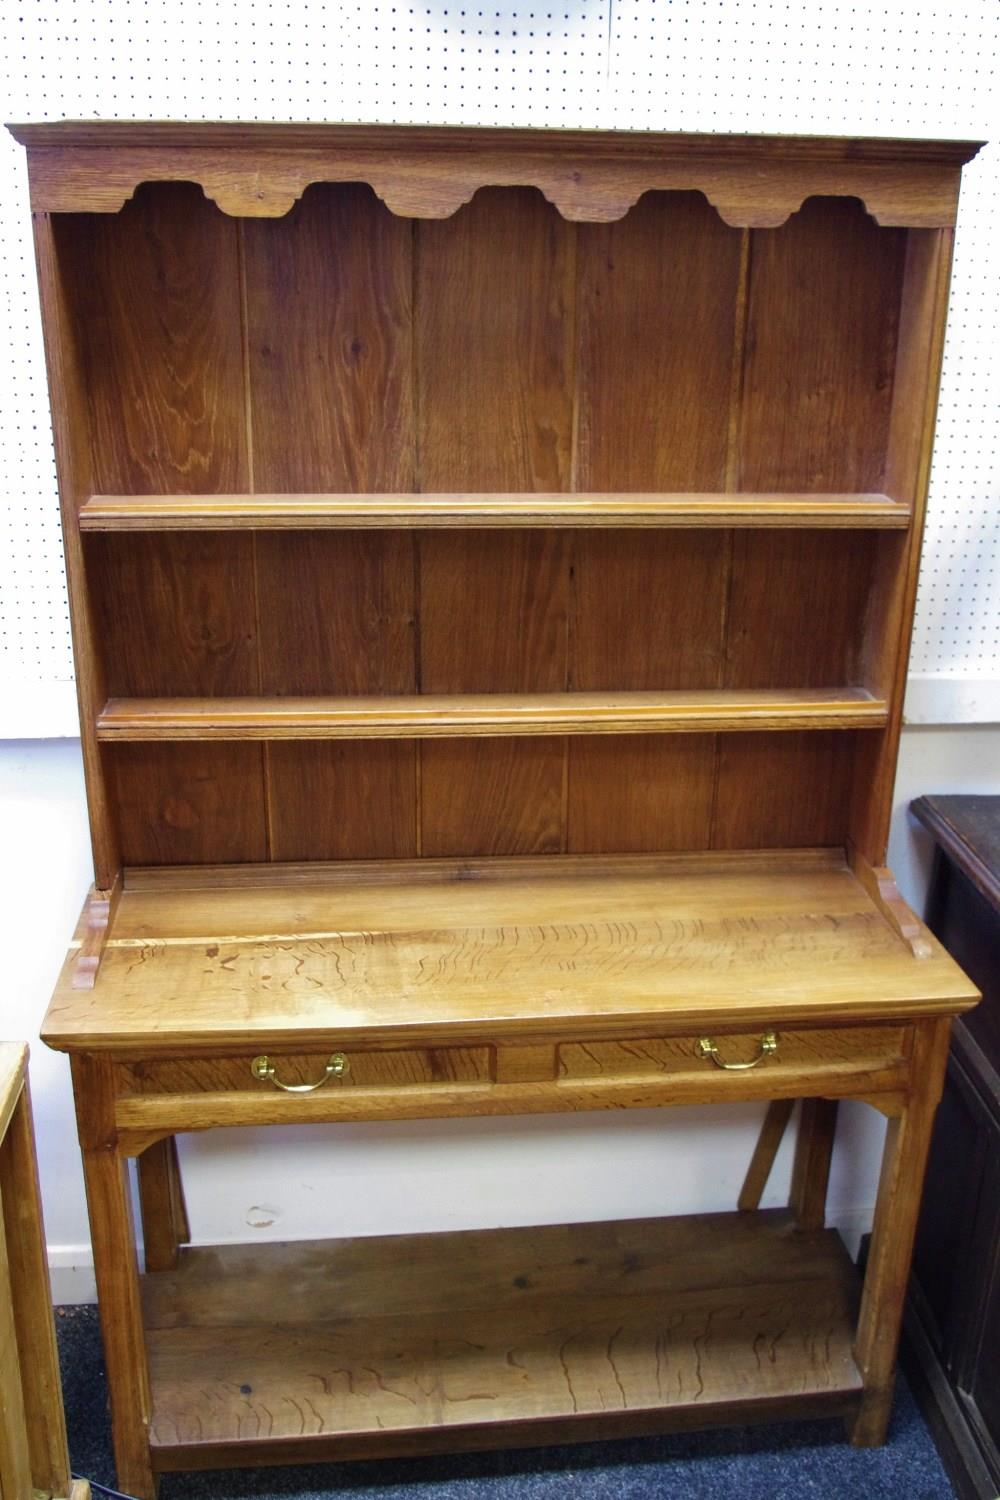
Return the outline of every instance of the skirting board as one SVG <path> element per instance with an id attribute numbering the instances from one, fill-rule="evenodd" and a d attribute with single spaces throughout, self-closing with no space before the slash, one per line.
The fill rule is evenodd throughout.
<path id="1" fill-rule="evenodd" d="M 1000 723 L 1000 679 L 914 674 L 908 680 L 904 706 L 904 723 L 912 726 L 983 725 Z"/>

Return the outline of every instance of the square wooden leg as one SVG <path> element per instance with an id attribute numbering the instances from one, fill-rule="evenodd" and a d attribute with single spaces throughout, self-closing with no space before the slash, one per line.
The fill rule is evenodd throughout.
<path id="1" fill-rule="evenodd" d="M 793 1162 L 790 1203 L 800 1226 L 807 1229 L 824 1228 L 830 1167 L 835 1136 L 838 1104 L 836 1100 L 809 1098 L 802 1100 Z"/>
<path id="2" fill-rule="evenodd" d="M 137 1160 L 140 1206 L 146 1271 L 176 1270 L 180 1246 L 190 1240 L 190 1231 L 179 1168 L 176 1139 L 171 1135 L 149 1147 Z"/>
<path id="3" fill-rule="evenodd" d="M 100 1060 L 80 1057 L 73 1059 L 73 1074 L 110 1402 L 113 1444 L 119 1487 L 140 1500 L 155 1500 L 156 1482 L 150 1463 L 148 1428 L 151 1407 L 148 1369 L 140 1301 L 138 1259 L 126 1158 L 119 1153 L 115 1139 L 111 1065 Z"/>
<path id="4" fill-rule="evenodd" d="M 926 1163 L 935 1114 L 942 1090 L 951 1023 L 949 1018 L 919 1023 L 911 1062 L 914 1085 L 902 1114 L 889 1120 L 854 1354 L 866 1387 L 861 1405 L 848 1430 L 855 1446 L 879 1446 L 884 1440 L 891 1408 L 898 1344 Z"/>

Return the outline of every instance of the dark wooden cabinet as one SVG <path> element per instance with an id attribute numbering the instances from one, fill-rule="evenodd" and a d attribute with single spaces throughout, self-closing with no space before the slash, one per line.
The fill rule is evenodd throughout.
<path id="1" fill-rule="evenodd" d="M 962 1496 L 994 1498 L 1000 1488 L 1000 796 L 945 796 L 918 799 L 912 810 L 938 842 L 927 922 L 984 992 L 982 1004 L 955 1023 L 946 1083 L 932 1141 L 925 1194 L 914 1257 L 909 1324 L 910 1371 L 956 1487 Z"/>

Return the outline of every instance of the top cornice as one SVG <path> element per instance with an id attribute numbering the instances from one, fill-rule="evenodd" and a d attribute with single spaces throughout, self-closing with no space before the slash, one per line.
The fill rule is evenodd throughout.
<path id="1" fill-rule="evenodd" d="M 727 223 L 739 227 L 776 227 L 813 195 L 856 196 L 880 224 L 939 229 L 955 222 L 961 168 L 981 149 L 978 142 L 911 139 L 700 134 L 408 125 L 113 121 L 43 122 L 7 126 L 16 139 L 28 148 L 33 210 L 41 212 L 116 212 L 144 181 L 193 180 L 224 212 L 240 216 L 277 217 L 285 214 L 313 181 L 365 181 L 396 214 L 420 218 L 447 218 L 484 186 L 536 186 L 568 220 L 605 222 L 621 218 L 646 190 L 701 190 Z"/>

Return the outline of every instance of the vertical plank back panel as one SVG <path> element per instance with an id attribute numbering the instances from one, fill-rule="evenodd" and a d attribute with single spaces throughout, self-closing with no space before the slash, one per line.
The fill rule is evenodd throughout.
<path id="1" fill-rule="evenodd" d="M 886 460 L 905 231 L 878 228 L 855 199 L 811 199 L 780 228 L 755 231 L 752 237 L 747 348 L 738 489 L 763 491 L 870 492 L 882 489 Z"/>
<path id="2" fill-rule="evenodd" d="M 564 789 L 565 743 L 561 738 L 535 737 L 524 739 L 441 740 L 422 744 L 421 771 L 421 849 L 424 856 L 474 856 L 560 853 L 565 849 Z"/>
<path id="3" fill-rule="evenodd" d="M 717 491 L 723 489 L 741 232 L 728 227 L 700 193 L 646 193 L 624 218 L 608 225 L 584 224 L 578 228 L 578 439 L 575 488 L 585 491 Z"/>
<path id="4" fill-rule="evenodd" d="M 109 696 L 197 696 L 254 694 L 258 687 L 258 671 L 252 537 L 238 533 L 96 534 L 85 539 L 85 554 L 96 603 L 95 616 L 103 649 Z"/>
<path id="5" fill-rule="evenodd" d="M 268 857 L 262 782 L 262 745 L 253 743 L 181 743 L 121 744 L 108 748 L 121 824 L 122 857 L 126 864 L 143 865 L 259 862 Z"/>
<path id="6" fill-rule="evenodd" d="M 194 184 L 162 183 L 142 186 L 118 214 L 74 215 L 63 231 L 73 248 L 68 264 L 75 278 L 73 297 L 82 370 L 90 408 L 95 490 L 116 493 L 223 493 L 248 489 L 237 222 L 219 211 Z"/>
<path id="7" fill-rule="evenodd" d="M 275 492 L 406 492 L 415 488 L 412 358 L 412 223 L 390 213 L 365 184 L 315 184 L 285 218 L 243 223 L 248 402 L 255 488 Z M 416 691 L 414 538 L 400 534 L 274 534 L 256 537 L 257 592 L 261 637 L 261 690 L 266 693 L 404 693 Z M 265 746 L 271 855 L 277 859 L 328 859 L 413 854 L 416 823 L 416 747 L 404 744 L 391 747 L 304 745 Z"/>
<path id="8" fill-rule="evenodd" d="M 97 492 L 208 493 L 246 490 L 250 479 L 246 437 L 237 222 L 222 213 L 193 184 L 159 183 L 142 186 L 118 215 L 73 215 L 59 227 L 67 276 L 72 284 L 74 335 L 89 412 L 92 486 Z M 105 538 L 85 552 L 95 604 L 93 621 L 105 660 L 107 691 L 161 692 L 169 682 L 182 692 L 253 692 L 257 679 L 250 539 L 151 537 Z M 182 844 L 194 859 L 217 859 L 244 848 L 263 849 L 246 831 L 264 825 L 264 787 L 261 751 L 237 758 L 240 809 L 231 832 L 220 809 L 208 811 L 210 785 L 221 804 L 228 794 L 222 781 L 194 775 L 198 747 L 136 746 L 113 761 L 123 859 L 177 860 Z M 190 782 L 195 789 L 188 800 L 175 789 Z"/>
<path id="9" fill-rule="evenodd" d="M 718 849 L 780 848 L 843 845 L 846 837 L 847 812 L 855 734 L 842 731 L 794 733 L 740 733 L 720 735 L 716 791 L 711 847 Z"/>
<path id="10" fill-rule="evenodd" d="M 713 796 L 716 736 L 709 735 L 641 735 L 629 737 L 593 736 L 574 742 L 569 768 L 567 849 L 573 853 L 632 853 L 705 849 L 709 845 Z"/>
<path id="11" fill-rule="evenodd" d="M 418 223 L 414 333 L 419 487 L 426 491 L 562 491 L 571 488 L 576 231 L 534 189 L 483 190 L 450 220 Z M 542 691 L 565 689 L 568 568 L 565 538 L 555 533 L 486 533 L 420 538 L 420 684 L 423 691 Z M 425 743 L 420 747 L 421 847 L 425 855 L 549 852 L 563 848 L 564 741 L 527 740 Z"/>
<path id="12" fill-rule="evenodd" d="M 575 489 L 618 491 L 721 491 L 726 481 L 733 362 L 738 336 L 741 239 L 697 193 L 649 193 L 617 224 L 579 226 L 578 436 Z M 634 535 L 610 532 L 574 536 L 571 686 L 583 690 L 716 686 L 722 667 L 729 538 L 721 532 Z M 660 742 L 570 743 L 568 784 L 569 842 L 573 849 L 603 851 L 707 846 L 710 832 L 713 739 L 700 735 L 685 747 Z M 620 771 L 611 760 L 613 745 L 622 756 Z"/>
<path id="13" fill-rule="evenodd" d="M 426 534 L 420 540 L 420 680 L 424 693 L 499 692 L 560 692 L 567 686 L 568 570 L 566 533 L 555 531 L 459 531 Z"/>
<path id="14" fill-rule="evenodd" d="M 263 534 L 256 537 L 260 628 L 261 691 L 266 694 L 295 695 L 406 694 L 417 690 L 414 644 L 415 594 L 411 537 L 399 532 L 329 532 L 312 535 L 295 531 Z"/>
<path id="15" fill-rule="evenodd" d="M 572 592 L 570 686 L 579 691 L 703 688 L 715 686 L 722 661 L 725 606 L 725 561 L 729 537 L 723 530 L 639 532 L 597 530 L 575 536 Z"/>
<path id="16" fill-rule="evenodd" d="M 483 189 L 450 219 L 416 223 L 415 364 L 417 387 L 419 488 L 424 491 L 562 491 L 571 488 L 573 327 L 574 323 L 575 230 L 534 189 Z"/>
<path id="17" fill-rule="evenodd" d="M 283 742 L 266 745 L 269 773 L 270 857 L 282 861 L 412 858 L 417 854 L 417 820 L 415 782 L 416 745 L 406 741 L 366 741 L 358 742 Z"/>
<path id="18" fill-rule="evenodd" d="M 724 686 L 746 688 L 830 687 L 857 684 L 861 669 L 861 646 L 874 557 L 873 537 L 865 532 L 751 531 L 735 532 L 726 651 Z"/>
<path id="19" fill-rule="evenodd" d="M 254 482 L 259 492 L 405 492 L 414 489 L 411 321 L 413 223 L 392 214 L 365 184 L 313 184 L 285 218 L 244 220 L 247 346 Z"/>

